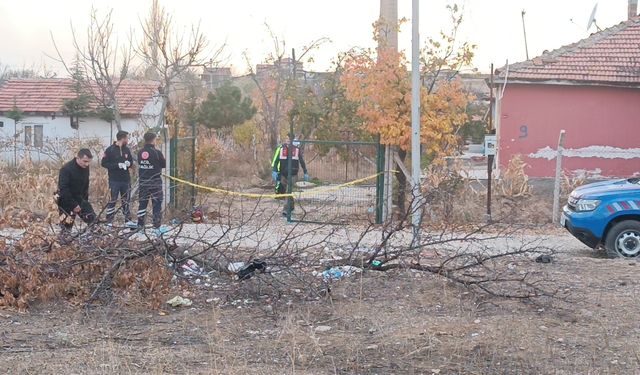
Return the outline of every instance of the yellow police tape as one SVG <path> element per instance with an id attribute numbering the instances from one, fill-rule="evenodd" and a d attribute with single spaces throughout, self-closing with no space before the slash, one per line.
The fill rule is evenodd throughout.
<path id="1" fill-rule="evenodd" d="M 227 195 L 258 199 L 267 198 L 271 199 L 282 198 L 286 198 L 290 197 L 293 198 L 333 191 L 339 190 L 343 188 L 356 185 L 376 178 L 385 173 L 381 172 L 367 177 L 351 181 L 343 184 L 317 189 L 295 193 L 279 194 L 263 194 L 245 193 L 226 190 L 218 188 L 210 187 L 197 184 L 179 178 L 164 174 L 163 176 L 173 181 L 207 191 Z M 397 173 L 397 171 L 392 171 L 392 173 Z"/>

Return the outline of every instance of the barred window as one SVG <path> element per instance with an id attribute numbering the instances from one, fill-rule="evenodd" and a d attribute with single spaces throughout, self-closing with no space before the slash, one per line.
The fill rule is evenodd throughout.
<path id="1" fill-rule="evenodd" d="M 38 148 L 42 148 L 43 146 L 43 125 L 35 125 L 34 128 L 34 147 Z"/>

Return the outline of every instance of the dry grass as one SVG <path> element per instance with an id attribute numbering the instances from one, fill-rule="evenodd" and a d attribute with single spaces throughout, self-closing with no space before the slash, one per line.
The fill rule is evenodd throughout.
<path id="1" fill-rule="evenodd" d="M 90 299 L 106 273 L 110 270 L 111 282 L 101 291 L 100 298 L 123 305 L 132 304 L 149 307 L 159 307 L 164 300 L 173 274 L 167 269 L 165 259 L 157 254 L 130 260 L 114 269 L 112 257 L 117 259 L 119 250 L 126 254 L 145 251 L 142 246 L 119 241 L 120 248 L 108 248 L 115 242 L 112 236 L 92 241 L 82 240 L 68 244 L 62 244 L 57 241 L 54 234 L 47 232 L 45 227 L 32 225 L 23 238 L 11 246 L 0 244 L 0 308 L 14 308 L 25 309 L 33 303 L 64 301 L 79 305 Z"/>
<path id="2" fill-rule="evenodd" d="M 91 373 L 114 374 L 128 373 L 237 374 L 521 374 L 634 374 L 640 366 L 639 351 L 633 343 L 640 339 L 634 316 L 640 307 L 637 296 L 637 262 L 601 260 L 577 248 L 558 257 L 555 263 L 543 265 L 524 260 L 517 265 L 527 272 L 541 272 L 556 283 L 564 299 L 540 301 L 536 304 L 485 298 L 449 284 L 434 276 L 425 276 L 413 272 L 369 273 L 335 285 L 332 300 L 302 301 L 293 290 L 277 304 L 270 300 L 237 295 L 218 290 L 198 292 L 194 309 L 154 311 L 98 309 L 85 316 L 82 312 L 62 307 L 42 307 L 25 316 L 4 310 L 0 320 L 0 329 L 5 336 L 0 357 L 9 373 Z M 222 299 L 219 305 L 204 300 L 215 296 Z M 316 331 L 317 326 L 332 327 L 326 332 Z M 252 303 L 224 303 L 228 301 L 247 300 Z"/>
<path id="3" fill-rule="evenodd" d="M 0 165 L 0 173 L 3 177 L 0 181 L 0 227 L 5 226 L 17 228 L 25 228 L 34 223 L 51 223 L 58 218 L 57 208 L 54 198 L 54 194 L 57 190 L 58 176 L 62 163 L 32 163 L 29 159 L 25 159 L 16 167 L 12 167 Z M 109 194 L 106 169 L 100 167 L 97 159 L 91 166 L 90 198 L 97 211 L 108 201 Z"/>
<path id="4" fill-rule="evenodd" d="M 525 197 L 531 195 L 531 188 L 528 177 L 525 172 L 526 164 L 518 154 L 510 160 L 506 170 L 504 170 L 500 179 L 498 180 L 497 187 L 498 194 L 506 197 L 515 198 Z"/>
<path id="5" fill-rule="evenodd" d="M 480 223 L 486 221 L 486 204 L 487 200 L 486 183 L 468 178 L 469 172 L 462 163 L 458 162 L 445 167 L 435 164 L 429 167 L 425 174 L 425 179 L 423 183 L 423 195 L 427 199 L 431 222 L 460 223 Z M 552 197 L 542 192 L 538 192 L 534 189 L 525 172 L 526 165 L 517 157 L 512 160 L 500 179 L 496 180 L 493 186 L 492 203 L 492 217 L 494 221 L 512 224 L 527 224 L 540 225 L 550 223 L 552 207 Z M 565 189 L 573 189 L 582 182 L 577 179 L 566 178 Z M 411 194 L 407 192 L 409 199 Z"/>
<path id="6" fill-rule="evenodd" d="M 4 341 L 0 350 L 0 364 L 8 373 L 193 374 L 519 374 L 537 373 L 544 374 L 633 374 L 640 366 L 640 353 L 632 344 L 640 339 L 634 318 L 638 309 L 636 263 L 592 258 L 578 246 L 547 265 L 539 265 L 526 258 L 513 260 L 503 266 L 534 275 L 556 285 L 559 298 L 519 302 L 471 294 L 470 290 L 451 284 L 439 276 L 406 271 L 370 272 L 336 283 L 330 299 L 320 299 L 289 289 L 276 296 L 266 293 L 259 276 L 239 285 L 192 289 L 173 285 L 172 293 L 189 294 L 196 302 L 194 309 L 150 309 L 141 290 L 147 290 L 162 262 L 132 264 L 115 277 L 115 286 L 126 293 L 118 307 L 103 307 L 84 312 L 71 305 L 87 297 L 86 285 L 93 285 L 104 269 L 93 270 L 96 277 L 77 280 L 77 285 L 57 278 L 49 302 L 33 306 L 28 315 L 10 309 L 0 310 L 0 333 Z M 451 171 L 433 170 L 426 190 L 432 200 L 435 218 L 471 221 L 483 218 L 484 193 Z M 54 165 L 48 169 L 27 168 L 25 173 L 14 172 L 16 181 L 28 184 L 41 203 L 30 205 L 17 182 L 3 185 L 9 196 L 2 212 L 24 215 L 26 206 L 42 211 L 44 222 L 53 209 L 45 198 L 58 172 Z M 511 195 L 504 192 L 496 197 L 498 213 L 516 220 L 534 221 L 530 207 L 541 208 L 539 197 L 522 193 L 525 177 L 514 171 Z M 48 254 L 25 254 L 45 258 L 47 266 L 92 254 L 78 254 L 79 248 Z M 21 247 L 33 251 L 39 233 L 33 232 Z M 27 268 L 20 278 L 28 284 L 32 277 L 41 277 L 48 270 L 39 270 L 32 276 Z M 93 186 L 103 189 L 107 177 L 96 172 Z M 74 275 L 93 274 L 91 269 L 70 268 Z M 79 295 L 64 302 L 59 296 L 66 290 Z M 19 221 L 37 232 L 29 216 Z M 320 326 L 331 327 L 325 333 L 316 329 Z M 158 275 L 166 284 L 168 275 Z M 95 198 L 104 193 L 93 191 Z M 160 292 L 167 293 L 165 283 Z"/>
<path id="7" fill-rule="evenodd" d="M 586 177 L 579 175 L 575 175 L 564 173 L 561 186 L 561 194 L 564 199 L 568 199 L 569 194 L 578 187 L 583 185 L 587 183 Z"/>

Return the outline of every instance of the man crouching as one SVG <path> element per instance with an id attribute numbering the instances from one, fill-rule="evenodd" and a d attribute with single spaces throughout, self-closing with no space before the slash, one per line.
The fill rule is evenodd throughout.
<path id="1" fill-rule="evenodd" d="M 89 149 L 81 149 L 73 160 L 68 162 L 60 169 L 58 183 L 58 205 L 60 213 L 64 216 L 61 225 L 63 232 L 70 232 L 73 226 L 76 216 L 79 216 L 85 223 L 90 224 L 94 222 L 96 218 L 96 214 L 88 200 L 90 168 L 89 167 L 93 157 Z"/>

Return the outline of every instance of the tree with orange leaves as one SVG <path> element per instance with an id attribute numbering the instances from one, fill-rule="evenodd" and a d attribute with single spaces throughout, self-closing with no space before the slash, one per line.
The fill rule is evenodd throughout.
<path id="1" fill-rule="evenodd" d="M 357 115 L 361 118 L 366 131 L 380 136 L 381 143 L 398 147 L 398 156 L 404 161 L 411 144 L 411 84 L 410 75 L 407 69 L 408 62 L 404 53 L 382 46 L 376 51 L 366 49 L 351 53 L 345 61 L 341 81 L 346 90 L 346 99 L 357 103 Z M 451 33 L 441 33 L 439 39 L 429 39 L 421 60 L 421 78 L 426 87 L 421 93 L 421 140 L 423 151 L 430 160 L 453 153 L 457 144 L 457 131 L 467 120 L 466 108 L 470 98 L 462 89 L 460 82 L 455 78 L 461 68 L 470 64 L 475 46 L 465 43 L 460 46 L 456 44 L 457 31 L 462 21 L 461 10 L 456 5 L 448 7 L 453 25 Z M 399 195 L 397 201 L 399 208 L 404 210 L 404 192 L 406 185 L 406 176 L 399 172 Z M 380 43 L 381 39 L 379 24 L 374 24 L 374 40 Z"/>

